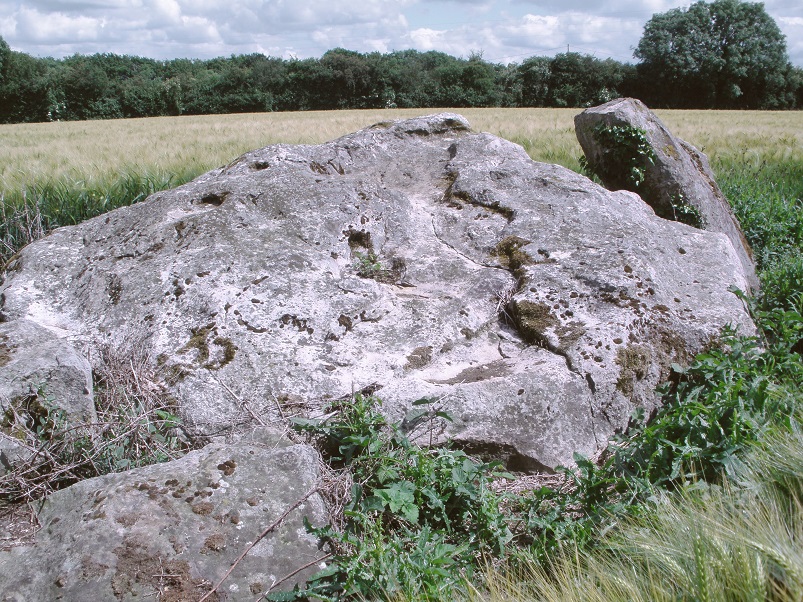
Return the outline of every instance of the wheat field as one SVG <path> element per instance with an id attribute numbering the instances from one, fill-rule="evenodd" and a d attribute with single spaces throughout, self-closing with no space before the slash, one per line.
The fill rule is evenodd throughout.
<path id="1" fill-rule="evenodd" d="M 375 123 L 438 112 L 442 109 L 408 109 L 401 110 L 330 111 L 169 117 L 142 119 L 2 125 L 0 129 L 0 190 L 9 191 L 37 182 L 67 179 L 87 182 L 112 178 L 121 172 L 150 173 L 200 173 L 229 162 L 244 152 L 274 143 L 309 144 L 321 143 Z M 690 142 L 708 154 L 713 163 L 732 160 L 757 166 L 763 161 L 794 160 L 803 162 L 803 112 L 673 111 L 656 112 L 672 132 Z M 581 151 L 574 134 L 573 118 L 581 109 L 494 109 L 451 109 L 467 117 L 475 130 L 489 132 L 521 144 L 534 159 L 578 169 Z"/>

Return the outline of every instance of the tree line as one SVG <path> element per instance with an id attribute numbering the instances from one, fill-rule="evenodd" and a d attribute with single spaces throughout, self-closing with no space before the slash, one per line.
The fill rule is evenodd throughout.
<path id="1" fill-rule="evenodd" d="M 285 59 L 254 54 L 207 60 L 177 59 L 164 61 L 112 54 L 76 55 L 63 59 L 37 58 L 14 50 L 0 37 L 0 123 L 166 116 L 170 115 L 399 107 L 588 107 L 622 96 L 638 97 L 654 108 L 803 109 L 803 69 L 789 64 L 783 35 L 761 5 L 732 0 L 717 0 L 712 3 L 698 2 L 687 9 L 674 9 L 651 18 L 633 55 L 641 61 L 635 65 L 571 52 L 506 65 L 485 61 L 479 53 L 460 59 L 441 52 L 408 50 L 385 53 L 361 53 L 340 48 L 328 51 L 321 58 Z"/>

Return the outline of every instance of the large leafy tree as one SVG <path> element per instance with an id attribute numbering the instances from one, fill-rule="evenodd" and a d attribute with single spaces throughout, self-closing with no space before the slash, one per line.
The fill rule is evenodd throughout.
<path id="1" fill-rule="evenodd" d="M 654 104 L 679 107 L 724 108 L 771 108 L 785 105 L 784 89 L 789 67 L 784 35 L 760 3 L 751 3 L 738 0 L 716 0 L 710 3 L 700 1 L 683 10 L 679 8 L 654 15 L 647 23 L 634 55 L 642 61 L 639 67 L 642 78 L 648 84 L 647 95 Z"/>
<path id="2" fill-rule="evenodd" d="M 11 52 L 10 48 L 4 39 L 0 35 L 0 85 L 3 81 L 3 68 L 5 63 Z"/>
<path id="3" fill-rule="evenodd" d="M 548 105 L 558 107 L 586 107 L 606 102 L 615 98 L 619 95 L 617 91 L 624 78 L 624 66 L 611 59 L 601 60 L 589 55 L 569 52 L 556 55 L 550 62 L 548 83 L 549 81 Z"/>

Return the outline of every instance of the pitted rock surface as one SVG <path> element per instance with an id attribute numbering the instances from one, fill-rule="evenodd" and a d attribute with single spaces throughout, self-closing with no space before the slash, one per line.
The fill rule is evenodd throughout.
<path id="1" fill-rule="evenodd" d="M 268 423 L 287 413 L 316 413 L 329 401 L 368 388 L 385 401 L 385 412 L 398 419 L 420 397 L 434 397 L 455 419 L 445 434 L 469 448 L 507 459 L 513 468 L 542 469 L 572 462 L 573 452 L 593 453 L 626 424 L 634 407 L 654 408 L 659 401 L 653 390 L 675 361 L 681 364 L 715 340 L 726 323 L 751 332 L 751 319 L 729 286 L 747 289 L 749 279 L 728 237 L 659 218 L 635 193 L 611 192 L 564 168 L 533 162 L 519 146 L 489 134 L 474 133 L 461 115 L 443 114 L 374 126 L 319 146 L 277 145 L 254 151 L 175 190 L 154 194 L 147 201 L 56 232 L 24 249 L 8 267 L 3 293 L 2 320 L 29 320 L 86 342 L 141 339 L 175 380 L 171 386 L 186 424 L 212 435 L 247 426 L 255 413 Z"/>
<path id="2" fill-rule="evenodd" d="M 86 480 L 49 496 L 38 516 L 42 526 L 33 545 L 0 552 L 0 590 L 4 600 L 34 601 L 55 600 L 131 600 L 154 599 L 177 602 L 200 599 L 218 582 L 250 544 L 318 483 L 318 453 L 306 445 L 295 445 L 278 437 L 260 437 L 233 445 L 213 444 L 171 462 Z M 314 493 L 251 549 L 210 600 L 252 600 L 284 577 L 312 562 L 311 566 L 280 585 L 277 590 L 289 589 L 321 568 L 313 562 L 322 556 L 315 537 L 305 532 L 304 516 L 316 527 L 326 523 L 327 515 L 322 499 Z"/>
<path id="3" fill-rule="evenodd" d="M 594 135 L 594 128 L 600 124 L 611 125 L 628 125 L 644 130 L 654 154 L 653 162 L 646 165 L 644 181 L 637 192 L 659 215 L 668 219 L 676 219 L 677 210 L 673 206 L 685 202 L 699 212 L 704 230 L 725 233 L 731 242 L 741 263 L 751 289 L 757 290 L 759 284 L 751 249 L 729 204 L 716 183 L 706 155 L 692 145 L 673 135 L 658 117 L 639 100 L 630 98 L 621 98 L 586 110 L 575 117 L 576 136 L 591 166 L 606 162 L 606 154 L 612 150 L 599 142 Z M 610 188 L 614 183 L 603 179 L 603 183 Z"/>

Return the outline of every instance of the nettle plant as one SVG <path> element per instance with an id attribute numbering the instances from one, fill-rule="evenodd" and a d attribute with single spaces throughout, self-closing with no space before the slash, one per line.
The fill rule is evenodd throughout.
<path id="1" fill-rule="evenodd" d="M 610 188 L 630 190 L 636 192 L 643 183 L 648 166 L 654 164 L 655 154 L 648 141 L 646 131 L 628 124 L 620 124 L 616 125 L 600 123 L 593 130 L 593 137 L 602 148 L 606 149 L 600 158 L 590 161 L 584 156 L 580 158 L 582 170 L 591 177 L 596 176 Z"/>

